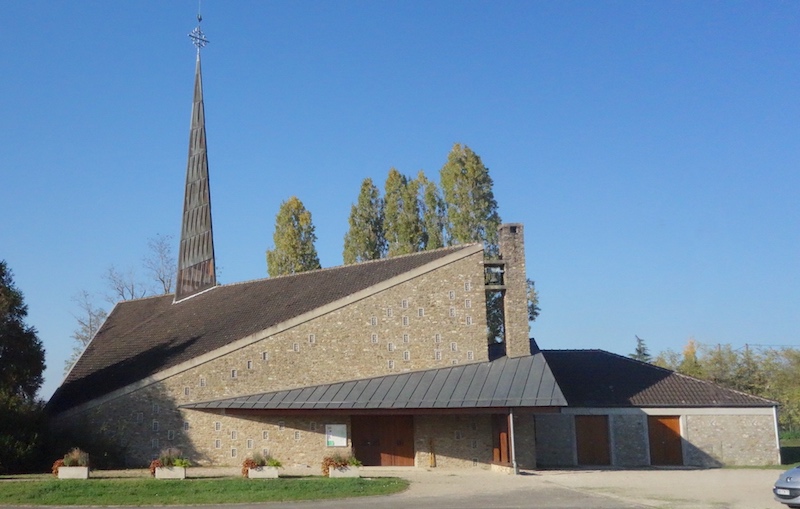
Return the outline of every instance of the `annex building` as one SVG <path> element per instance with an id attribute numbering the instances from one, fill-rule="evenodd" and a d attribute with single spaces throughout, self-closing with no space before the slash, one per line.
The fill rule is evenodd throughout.
<path id="1" fill-rule="evenodd" d="M 165 447 L 178 447 L 194 464 L 239 466 L 254 451 L 272 455 L 287 465 L 319 466 L 324 456 L 352 451 L 366 465 L 501 469 L 589 466 L 693 465 L 698 466 L 778 464 L 776 403 L 600 350 L 541 350 L 529 337 L 523 224 L 505 224 L 500 227 L 500 260 L 487 260 L 482 245 L 472 244 L 274 278 L 223 285 L 216 284 L 199 48 L 198 44 L 189 157 L 176 293 L 118 303 L 46 407 L 57 424 L 120 446 L 129 465 L 145 465 Z M 487 346 L 486 291 L 503 293 L 505 343 Z"/>

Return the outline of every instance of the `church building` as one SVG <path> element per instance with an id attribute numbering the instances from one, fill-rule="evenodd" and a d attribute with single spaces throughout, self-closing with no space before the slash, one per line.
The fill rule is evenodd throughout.
<path id="1" fill-rule="evenodd" d="M 46 406 L 57 424 L 119 446 L 129 466 L 146 466 L 163 448 L 178 447 L 193 464 L 238 466 L 255 452 L 273 456 L 287 465 L 317 469 L 326 455 L 352 453 L 366 465 L 437 468 L 489 468 L 507 472 L 544 467 L 682 465 L 705 466 L 778 464 L 777 403 L 600 350 L 541 350 L 529 335 L 523 224 L 503 224 L 499 232 L 499 259 L 488 260 L 481 244 L 469 244 L 291 275 L 223 285 L 216 283 L 200 51 L 207 41 L 198 27 L 191 35 L 197 47 L 194 94 L 176 294 L 119 302 Z M 487 291 L 503 294 L 504 343 L 487 346 Z"/>

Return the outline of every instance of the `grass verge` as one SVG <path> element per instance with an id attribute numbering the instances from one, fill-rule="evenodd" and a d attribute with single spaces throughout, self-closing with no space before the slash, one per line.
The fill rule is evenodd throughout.
<path id="1" fill-rule="evenodd" d="M 49 480 L 43 481 L 3 481 L 0 485 L 0 505 L 138 505 L 142 506 L 252 503 L 263 502 L 334 499 L 365 496 L 386 495 L 401 492 L 409 486 L 406 480 L 395 478 L 330 479 L 326 478 L 282 478 L 267 480 L 230 479 L 198 479 L 176 480 L 132 479 Z"/>

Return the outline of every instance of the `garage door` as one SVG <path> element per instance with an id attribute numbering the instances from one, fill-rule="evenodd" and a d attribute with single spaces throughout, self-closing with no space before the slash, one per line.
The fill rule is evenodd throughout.
<path id="1" fill-rule="evenodd" d="M 593 415 L 587 416 L 579 415 L 575 417 L 575 424 L 577 455 L 578 465 L 610 465 L 609 427 L 608 420 L 608 416 L 602 415 Z"/>
<path id="2" fill-rule="evenodd" d="M 648 426 L 649 436 L 651 465 L 683 465 L 682 450 L 682 444 L 680 432 L 680 416 L 648 416 Z"/>

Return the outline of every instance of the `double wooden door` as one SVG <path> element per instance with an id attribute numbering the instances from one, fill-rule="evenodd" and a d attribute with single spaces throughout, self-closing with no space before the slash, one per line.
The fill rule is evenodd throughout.
<path id="1" fill-rule="evenodd" d="M 352 416 L 351 421 L 351 435 L 355 456 L 366 466 L 414 466 L 414 447 L 413 416 Z"/>

